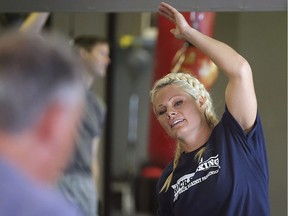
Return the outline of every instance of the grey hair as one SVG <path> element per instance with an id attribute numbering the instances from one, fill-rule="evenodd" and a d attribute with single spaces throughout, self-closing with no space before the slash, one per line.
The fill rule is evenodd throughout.
<path id="1" fill-rule="evenodd" d="M 42 37 L 9 32 L 0 38 L 0 129 L 12 132 L 16 132 L 30 127 L 50 103 L 57 102 L 62 103 L 69 106 L 78 103 L 83 100 L 84 92 L 84 86 L 80 75 L 83 68 L 80 60 L 65 41 L 65 40 L 58 35 L 49 35 L 47 34 Z"/>

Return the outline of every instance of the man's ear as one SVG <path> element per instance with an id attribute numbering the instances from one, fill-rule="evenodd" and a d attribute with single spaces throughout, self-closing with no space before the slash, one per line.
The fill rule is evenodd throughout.
<path id="1" fill-rule="evenodd" d="M 39 119 L 33 131 L 36 143 L 36 147 L 37 151 L 36 153 L 39 161 L 46 167 L 44 175 L 48 178 L 52 179 L 57 178 L 60 172 L 64 169 L 67 164 L 72 153 L 74 146 L 74 141 L 77 129 L 77 124 L 80 120 L 81 106 L 70 106 L 66 104 L 60 103 L 55 102 L 46 108 L 42 115 Z"/>
<path id="2" fill-rule="evenodd" d="M 38 122 L 35 127 L 36 127 L 35 130 L 37 134 L 38 139 L 44 143 L 48 144 L 49 143 L 54 143 L 54 140 L 57 139 L 58 134 L 60 129 L 61 132 L 61 124 L 63 108 L 62 106 L 56 103 L 55 103 L 46 108 L 46 109 L 42 114 L 40 117 Z"/>
<path id="3" fill-rule="evenodd" d="M 44 111 L 39 118 L 37 122 L 32 130 L 34 139 L 33 140 L 34 145 L 33 149 L 35 156 L 35 160 L 39 165 L 34 164 L 39 167 L 40 167 L 37 172 L 41 174 L 42 178 L 50 181 L 51 178 L 54 178 L 56 167 L 55 169 L 55 164 L 57 160 L 57 152 L 58 146 L 61 132 L 61 113 L 63 113 L 63 108 L 59 104 L 55 103 L 47 107 Z M 45 171 L 43 172 L 39 169 L 43 169 L 45 166 Z"/>
<path id="4" fill-rule="evenodd" d="M 79 48 L 79 53 L 82 59 L 87 59 L 89 54 L 85 49 L 81 48 Z"/>

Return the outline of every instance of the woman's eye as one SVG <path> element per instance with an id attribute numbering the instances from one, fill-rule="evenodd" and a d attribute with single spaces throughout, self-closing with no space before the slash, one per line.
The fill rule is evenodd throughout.
<path id="1" fill-rule="evenodd" d="M 162 111 L 158 111 L 158 115 L 163 115 L 165 112 L 165 110 L 160 110 Z"/>
<path id="2" fill-rule="evenodd" d="M 177 101 L 174 105 L 177 106 L 181 105 L 183 103 L 182 99 L 181 101 Z"/>

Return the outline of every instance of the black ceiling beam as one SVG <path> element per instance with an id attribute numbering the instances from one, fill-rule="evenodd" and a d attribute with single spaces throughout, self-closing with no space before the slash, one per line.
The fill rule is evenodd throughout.
<path id="1" fill-rule="evenodd" d="M 155 12 L 157 9 L 160 1 L 150 0 L 0 0 L 0 12 L 28 12 L 37 11 L 60 12 Z M 217 12 L 234 11 L 241 11 L 239 12 L 248 11 L 287 11 L 287 0 L 171 0 L 166 2 L 174 6 L 181 11 L 213 11 Z"/>

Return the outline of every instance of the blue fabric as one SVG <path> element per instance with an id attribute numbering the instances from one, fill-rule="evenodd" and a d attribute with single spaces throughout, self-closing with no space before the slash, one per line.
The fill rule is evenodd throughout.
<path id="1" fill-rule="evenodd" d="M 71 205 L 55 191 L 51 188 L 46 188 L 39 185 L 26 177 L 23 173 L 0 158 L 0 215 L 3 216 L 71 216 L 78 216 L 82 215 L 78 209 Z"/>
<path id="2" fill-rule="evenodd" d="M 159 201 L 159 205 L 158 216 L 266 216 L 270 215 L 268 187 L 268 168 L 264 136 L 259 116 L 258 114 L 253 128 L 247 135 L 226 108 L 221 120 L 213 130 L 211 135 L 205 146 L 206 150 L 199 162 L 195 156 L 199 149 L 189 153 L 183 154 L 175 171 L 172 182 L 168 191 L 159 193 L 158 197 Z M 167 166 L 158 182 L 157 189 L 159 192 L 167 177 L 172 172 L 172 163 Z"/>

